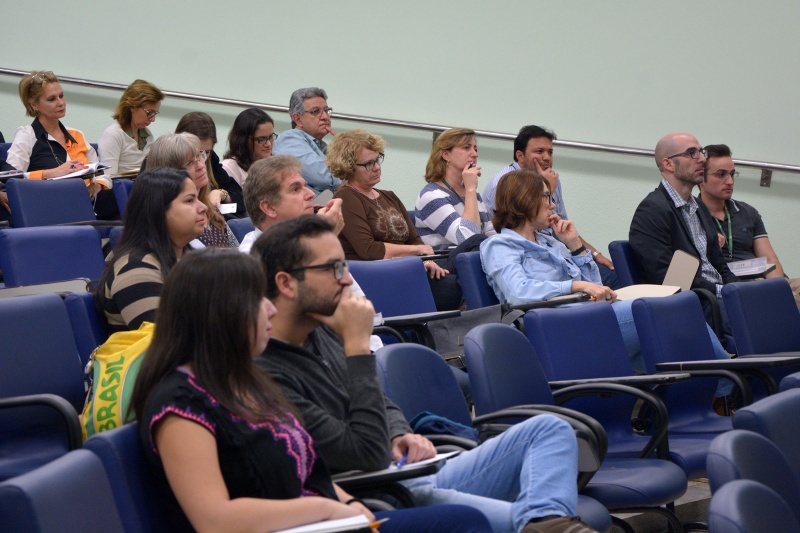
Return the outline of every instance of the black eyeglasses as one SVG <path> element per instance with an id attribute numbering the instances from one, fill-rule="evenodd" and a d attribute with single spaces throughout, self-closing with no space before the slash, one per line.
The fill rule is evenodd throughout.
<path id="1" fill-rule="evenodd" d="M 693 159 L 698 159 L 700 153 L 705 157 L 707 156 L 707 151 L 702 148 L 697 148 L 691 147 L 683 152 L 667 157 L 669 159 L 677 157 L 686 155 Z"/>
<path id="2" fill-rule="evenodd" d="M 552 203 L 552 194 L 550 193 L 546 193 L 542 195 L 545 200 L 546 200 L 548 206 L 550 203 Z"/>
<path id="3" fill-rule="evenodd" d="M 315 107 L 309 110 L 305 110 L 304 112 L 309 114 L 314 117 L 320 116 L 319 115 L 323 112 L 325 112 L 329 117 L 332 112 L 333 109 L 330 107 L 325 107 L 321 108 L 319 107 Z"/>
<path id="4" fill-rule="evenodd" d="M 715 172 L 710 174 L 711 175 L 716 177 L 720 179 L 725 179 L 727 175 L 728 176 L 729 176 L 733 179 L 734 179 L 738 177 L 740 173 L 737 171 L 733 171 L 719 170 Z"/>
<path id="5" fill-rule="evenodd" d="M 148 119 L 152 119 L 156 117 L 161 112 L 159 111 L 152 111 L 142 106 L 142 108 L 145 112 Z"/>
<path id="6" fill-rule="evenodd" d="M 333 272 L 335 280 L 340 282 L 343 277 L 345 269 L 349 266 L 349 260 L 338 260 L 333 262 L 322 264 L 299 267 L 287 270 L 288 273 L 313 269 L 331 269 Z"/>
<path id="7" fill-rule="evenodd" d="M 255 143 L 260 145 L 264 144 L 268 142 L 273 142 L 277 139 L 278 135 L 274 133 L 268 136 L 252 137 L 251 138 Z"/>
<path id="8" fill-rule="evenodd" d="M 356 166 L 360 166 L 365 168 L 366 170 L 371 171 L 375 169 L 375 165 L 380 165 L 383 163 L 385 156 L 383 153 L 380 153 L 378 157 L 373 160 L 368 161 L 364 163 L 356 163 Z"/>

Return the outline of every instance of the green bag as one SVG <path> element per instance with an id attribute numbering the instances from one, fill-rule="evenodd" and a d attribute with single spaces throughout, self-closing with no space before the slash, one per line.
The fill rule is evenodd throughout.
<path id="1" fill-rule="evenodd" d="M 132 392 L 143 356 L 149 346 L 153 336 L 154 324 L 150 322 L 144 322 L 138 330 L 118 332 L 113 334 L 92 353 L 87 373 L 93 372 L 93 382 L 88 394 L 81 418 L 82 431 L 84 440 L 96 433 L 118 427 L 134 419 L 127 416 Z"/>

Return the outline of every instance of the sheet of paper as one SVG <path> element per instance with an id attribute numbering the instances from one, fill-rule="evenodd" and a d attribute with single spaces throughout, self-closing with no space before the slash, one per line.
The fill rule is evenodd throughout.
<path id="1" fill-rule="evenodd" d="M 633 285 L 614 290 L 618 300 L 632 300 L 644 297 L 660 297 L 673 295 L 681 290 L 681 287 L 668 285 L 639 284 Z"/>
<path id="2" fill-rule="evenodd" d="M 342 519 L 324 521 L 288 529 L 278 531 L 274 533 L 329 533 L 353 530 L 366 527 L 369 527 L 370 523 L 364 514 Z"/>
<path id="3" fill-rule="evenodd" d="M 236 212 L 238 208 L 237 207 L 237 203 L 222 203 L 224 204 L 220 204 L 220 208 L 219 209 L 220 213 L 224 215 L 227 214 L 232 214 Z"/>

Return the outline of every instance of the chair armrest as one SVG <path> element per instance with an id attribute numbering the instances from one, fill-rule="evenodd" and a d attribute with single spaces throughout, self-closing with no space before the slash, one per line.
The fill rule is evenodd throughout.
<path id="1" fill-rule="evenodd" d="M 451 311 L 438 311 L 426 313 L 422 313 L 407 315 L 403 315 L 383 318 L 383 325 L 391 327 L 405 327 L 419 325 L 423 325 L 430 321 L 458 317 L 462 314 L 457 310 Z"/>
<path id="2" fill-rule="evenodd" d="M 613 383 L 594 383 L 590 384 L 576 385 L 558 390 L 553 393 L 554 399 L 559 406 L 572 398 L 587 396 L 597 396 L 625 394 L 643 401 L 652 409 L 655 415 L 653 434 L 640 453 L 639 458 L 648 458 L 655 450 L 660 459 L 669 459 L 669 452 L 667 436 L 669 419 L 667 408 L 661 399 L 653 393 L 630 386 Z"/>
<path id="3" fill-rule="evenodd" d="M 554 297 L 547 300 L 514 305 L 506 304 L 501 305 L 503 314 L 516 310 L 525 312 L 532 309 L 556 307 L 562 305 L 581 302 L 589 300 L 589 296 L 584 293 L 581 292 L 568 295 Z"/>
<path id="4" fill-rule="evenodd" d="M 53 225 L 58 226 L 83 226 L 87 225 L 89 226 L 102 228 L 109 227 L 124 226 L 123 221 L 119 220 L 115 221 L 99 220 L 89 220 L 85 221 L 81 221 L 65 223 L 55 224 Z"/>
<path id="5" fill-rule="evenodd" d="M 742 374 L 733 367 L 725 364 L 734 361 L 740 361 L 740 359 L 731 359 L 730 361 L 722 360 L 696 361 L 676 364 L 696 363 L 703 368 L 691 369 L 684 369 L 690 373 L 693 378 L 726 378 L 733 382 L 739 389 L 742 395 L 743 406 L 752 404 L 752 390 L 749 383 L 743 378 Z M 660 365 L 671 365 L 677 363 L 658 363 L 655 368 L 660 371 Z M 739 370 L 745 370 L 746 366 L 741 366 Z"/>
<path id="6" fill-rule="evenodd" d="M 78 414 L 74 408 L 68 401 L 61 397 L 53 394 L 37 394 L 31 395 L 11 397 L 0 399 L 0 409 L 10 409 L 22 407 L 39 406 L 49 407 L 56 411 L 63 419 L 66 427 L 68 449 L 73 450 L 81 447 L 83 438 Z"/>
<path id="7" fill-rule="evenodd" d="M 612 377 L 549 381 L 550 388 L 555 390 L 575 385 L 599 383 L 614 383 L 636 387 L 642 387 L 646 388 L 656 385 L 668 385 L 690 379 L 691 375 L 686 372 L 681 373 L 666 373 Z"/>
<path id="8" fill-rule="evenodd" d="M 374 326 L 372 334 L 375 335 L 388 335 L 394 337 L 401 343 L 406 342 L 406 338 L 396 329 L 389 326 L 383 325 L 381 326 Z"/>

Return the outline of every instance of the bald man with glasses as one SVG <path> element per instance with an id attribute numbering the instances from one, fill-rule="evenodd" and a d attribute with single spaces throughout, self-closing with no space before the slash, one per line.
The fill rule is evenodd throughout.
<path id="1" fill-rule="evenodd" d="M 674 133 L 664 136 L 657 144 L 655 150 L 656 165 L 662 176 L 659 186 L 640 203 L 632 220 L 629 233 L 629 242 L 641 268 L 644 283 L 662 284 L 675 250 L 681 250 L 697 258 L 701 265 L 692 283 L 692 288 L 704 288 L 719 296 L 723 284 L 739 280 L 729 269 L 720 249 L 716 226 L 707 211 L 701 209 L 692 194 L 693 188 L 703 182 L 707 152 L 693 135 L 686 133 Z"/>

